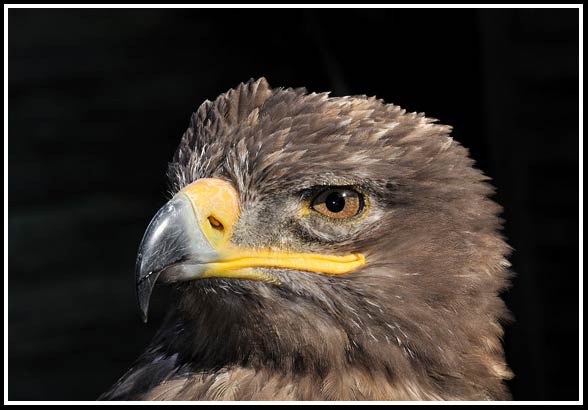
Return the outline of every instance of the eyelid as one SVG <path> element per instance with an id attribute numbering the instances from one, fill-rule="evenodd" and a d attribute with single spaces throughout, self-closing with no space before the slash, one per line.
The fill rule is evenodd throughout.
<path id="1" fill-rule="evenodd" d="M 335 190 L 339 189 L 344 190 L 355 191 L 365 196 L 365 189 L 359 186 L 355 185 L 344 184 L 342 185 L 316 185 L 300 190 L 299 193 L 303 200 L 308 200 L 309 197 L 314 197 L 326 191 L 331 190 Z"/>

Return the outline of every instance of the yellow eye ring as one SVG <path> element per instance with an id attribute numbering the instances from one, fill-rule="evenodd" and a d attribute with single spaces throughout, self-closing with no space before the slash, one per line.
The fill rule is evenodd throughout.
<path id="1" fill-rule="evenodd" d="M 340 220 L 347 220 L 356 217 L 364 212 L 365 208 L 365 200 L 363 194 L 349 188 L 339 187 L 337 188 L 329 188 L 322 191 L 311 200 L 310 207 L 311 209 L 329 218 Z"/>

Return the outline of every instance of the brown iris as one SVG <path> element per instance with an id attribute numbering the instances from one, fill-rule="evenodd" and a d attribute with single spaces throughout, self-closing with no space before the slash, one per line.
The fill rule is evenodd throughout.
<path id="1" fill-rule="evenodd" d="M 314 198 L 311 204 L 311 208 L 320 213 L 331 218 L 342 219 L 346 219 L 354 217 L 360 214 L 364 208 L 364 200 L 361 194 L 351 189 L 345 188 L 332 188 L 323 191 Z"/>

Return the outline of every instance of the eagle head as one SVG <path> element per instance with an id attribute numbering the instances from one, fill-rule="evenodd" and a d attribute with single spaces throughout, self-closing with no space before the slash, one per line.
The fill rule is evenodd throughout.
<path id="1" fill-rule="evenodd" d="M 173 301 L 165 322 L 144 355 L 110 393 L 109 397 L 192 399 L 350 399 L 420 400 L 501 399 L 509 397 L 503 380 L 510 377 L 500 340 L 507 311 L 498 294 L 509 282 L 508 246 L 500 235 L 500 207 L 487 197 L 494 191 L 463 146 L 450 137 L 451 128 L 424 116 L 367 96 L 329 97 L 328 93 L 308 93 L 304 88 L 271 88 L 264 78 L 244 83 L 200 107 L 193 116 L 168 169 L 172 198 L 154 217 L 145 234 L 138 254 L 136 274 L 139 303 L 145 319 L 151 291 L 157 280 L 173 284 Z"/>

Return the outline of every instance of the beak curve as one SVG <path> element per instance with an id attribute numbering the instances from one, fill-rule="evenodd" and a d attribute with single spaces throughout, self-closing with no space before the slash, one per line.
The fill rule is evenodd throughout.
<path id="1" fill-rule="evenodd" d="M 147 315 L 150 298 L 155 284 L 159 278 L 167 282 L 180 281 L 187 264 L 191 265 L 190 273 L 192 278 L 196 278 L 204 271 L 205 261 L 215 260 L 216 252 L 199 229 L 192 206 L 187 196 L 183 195 L 176 195 L 158 211 L 151 221 L 142 239 L 136 261 L 135 271 L 137 296 L 143 321 L 147 322 Z"/>

